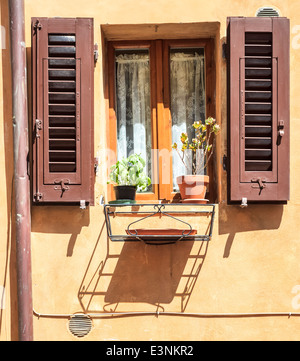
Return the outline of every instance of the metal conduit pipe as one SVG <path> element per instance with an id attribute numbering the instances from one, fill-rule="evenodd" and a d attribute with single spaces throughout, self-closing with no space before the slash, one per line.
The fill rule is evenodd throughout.
<path id="1" fill-rule="evenodd" d="M 241 317 L 260 317 L 281 316 L 285 316 L 289 317 L 294 316 L 300 316 L 300 312 L 260 312 L 254 313 L 249 312 L 241 313 L 194 313 L 172 312 L 161 312 L 157 311 L 155 312 L 151 311 L 147 312 L 145 311 L 143 312 L 110 312 L 88 313 L 82 313 L 84 315 L 93 318 L 113 318 L 131 316 L 152 316 L 150 315 L 159 316 L 171 316 L 194 317 L 210 318 Z M 55 314 L 39 313 L 34 310 L 34 315 L 39 318 L 70 318 L 76 314 Z"/>
<path id="2" fill-rule="evenodd" d="M 28 171 L 28 124 L 27 101 L 27 84 L 26 61 L 25 29 L 24 20 L 24 0 L 9 0 L 10 18 L 11 44 L 12 88 L 13 122 L 13 134 L 14 168 L 15 214 L 16 240 L 17 276 L 18 312 L 18 319 L 19 341 L 33 341 L 33 335 L 32 292 L 31 275 L 31 247 L 30 243 L 31 231 L 30 208 L 30 187 Z"/>

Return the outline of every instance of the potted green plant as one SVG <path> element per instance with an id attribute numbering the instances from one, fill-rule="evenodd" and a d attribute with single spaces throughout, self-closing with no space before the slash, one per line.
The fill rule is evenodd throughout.
<path id="1" fill-rule="evenodd" d="M 220 127 L 216 122 L 216 118 L 208 117 L 203 124 L 201 121 L 194 122 L 193 127 L 195 130 L 195 138 L 189 141 L 187 133 L 182 133 L 180 138 L 182 145 L 180 151 L 176 142 L 171 147 L 176 150 L 187 171 L 189 171 L 186 160 L 186 154 L 189 149 L 191 151 L 192 161 L 192 174 L 182 175 L 176 178 L 177 184 L 178 184 L 181 196 L 183 202 L 196 202 L 203 203 L 205 197 L 207 186 L 209 183 L 209 176 L 207 175 L 201 174 L 207 166 L 213 153 L 213 144 L 215 139 L 215 135 L 219 133 Z"/>
<path id="2" fill-rule="evenodd" d="M 144 190 L 151 184 L 151 179 L 145 174 L 144 169 L 146 164 L 144 159 L 138 154 L 131 154 L 128 158 L 124 158 L 116 162 L 116 164 L 111 167 L 111 171 L 109 177 L 110 179 L 108 183 L 112 183 L 115 184 L 114 188 L 116 200 L 129 200 L 134 201 L 135 199 L 137 189 Z"/>

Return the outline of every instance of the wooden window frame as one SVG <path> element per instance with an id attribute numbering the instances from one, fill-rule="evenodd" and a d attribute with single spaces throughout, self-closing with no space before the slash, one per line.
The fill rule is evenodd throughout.
<path id="1" fill-rule="evenodd" d="M 215 95 L 216 89 L 216 68 L 214 54 L 214 38 L 202 38 L 200 39 L 182 39 L 178 40 L 170 39 L 159 40 L 109 41 L 107 43 L 108 92 L 109 110 L 109 123 L 107 129 L 107 137 L 109 153 L 108 158 L 108 172 L 111 165 L 115 163 L 117 156 L 117 130 L 115 98 L 115 50 L 122 49 L 132 49 L 142 48 L 149 49 L 150 63 L 151 103 L 152 141 L 152 149 L 160 151 L 163 150 L 170 156 L 172 149 L 172 123 L 170 105 L 169 64 L 169 52 L 171 47 L 200 47 L 204 48 L 205 56 L 205 82 L 206 104 L 206 117 L 209 116 L 215 117 L 216 111 Z M 168 202 L 176 202 L 180 201 L 179 193 L 173 191 L 173 186 L 172 157 L 157 156 L 155 152 L 152 158 L 152 176 L 155 181 L 153 184 L 153 192 L 145 193 L 137 193 L 136 198 L 138 202 L 162 200 Z M 215 166 L 213 161 L 211 161 L 208 168 L 208 173 L 211 180 L 208 197 L 210 202 L 214 202 L 216 197 Z M 109 184 L 108 189 L 108 200 L 114 199 L 113 186 Z M 166 181 L 165 172 L 166 167 L 170 170 L 167 183 Z"/>

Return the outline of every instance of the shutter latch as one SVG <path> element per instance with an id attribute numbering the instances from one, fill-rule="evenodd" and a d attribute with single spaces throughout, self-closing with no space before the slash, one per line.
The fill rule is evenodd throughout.
<path id="1" fill-rule="evenodd" d="M 61 199 L 63 196 L 64 192 L 70 189 L 70 188 L 67 184 L 71 183 L 70 182 L 69 179 L 64 179 L 60 180 L 55 180 L 54 183 L 55 184 L 57 185 L 53 188 L 56 190 L 61 190 Z"/>
<path id="2" fill-rule="evenodd" d="M 279 137 L 283 137 L 284 133 L 284 121 L 282 120 L 279 121 L 278 130 L 278 135 Z"/>
<path id="3" fill-rule="evenodd" d="M 34 200 L 35 202 L 39 202 L 43 199 L 43 195 L 40 193 L 35 193 L 34 196 Z"/>
<path id="4" fill-rule="evenodd" d="M 251 182 L 254 183 L 258 183 L 258 185 L 252 185 L 252 188 L 259 188 L 260 190 L 260 194 L 261 192 L 265 187 L 266 189 L 265 179 L 263 179 L 259 177 L 260 178 L 255 178 L 251 179 Z"/>

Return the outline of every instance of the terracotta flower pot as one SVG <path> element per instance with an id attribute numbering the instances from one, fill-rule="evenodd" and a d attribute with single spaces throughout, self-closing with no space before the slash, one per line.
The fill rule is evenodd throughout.
<path id="1" fill-rule="evenodd" d="M 183 175 L 185 176 L 180 176 L 176 178 L 177 182 L 183 202 L 189 202 L 206 203 L 205 198 L 207 187 L 209 183 L 209 176 L 205 175 Z"/>

